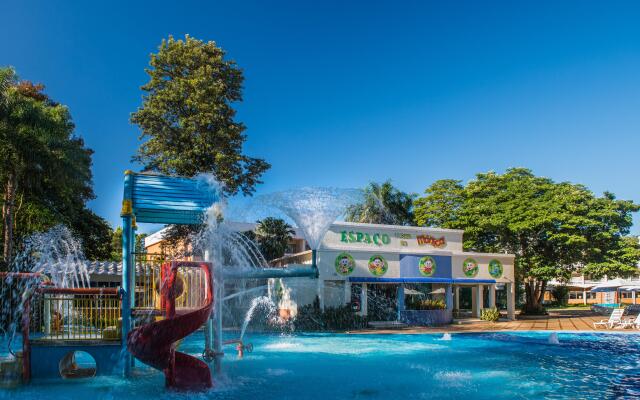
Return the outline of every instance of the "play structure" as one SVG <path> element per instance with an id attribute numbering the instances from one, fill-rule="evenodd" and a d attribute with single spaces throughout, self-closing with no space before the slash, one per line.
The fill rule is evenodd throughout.
<path id="1" fill-rule="evenodd" d="M 168 260 L 159 255 L 135 253 L 135 232 L 139 223 L 170 224 L 203 224 L 206 212 L 220 199 L 219 194 L 202 180 L 134 173 L 126 170 L 122 208 L 122 286 L 114 288 L 55 287 L 41 274 L 3 274 L 4 292 L 20 293 L 22 350 L 10 361 L 0 365 L 0 373 L 5 379 L 13 370 L 15 379 L 27 384 L 30 379 L 69 378 L 120 373 L 129 378 L 136 359 L 165 373 L 166 387 L 178 390 L 205 390 L 213 385 L 210 363 L 217 374 L 222 370 L 223 346 L 234 345 L 239 356 L 251 348 L 238 339 L 222 340 L 222 306 L 225 280 L 236 280 L 318 276 L 316 265 L 290 265 L 285 268 L 229 269 L 212 258 L 205 248 L 203 261 Z M 177 342 L 202 327 L 205 335 L 202 359 L 176 351 Z M 93 369 L 82 368 L 75 358 L 78 352 L 88 353 L 96 363 Z"/>

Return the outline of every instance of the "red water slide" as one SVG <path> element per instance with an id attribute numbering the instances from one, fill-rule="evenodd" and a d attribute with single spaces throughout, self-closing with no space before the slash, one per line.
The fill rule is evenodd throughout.
<path id="1" fill-rule="evenodd" d="M 143 325 L 131 331 L 128 336 L 127 341 L 128 350 L 138 359 L 148 365 L 164 372 L 166 386 L 170 388 L 193 391 L 198 390 L 205 390 L 212 387 L 212 380 L 208 365 L 200 359 L 175 350 L 175 342 L 187 336 L 201 327 L 210 316 L 213 305 L 213 295 L 210 264 L 194 262 L 174 262 L 162 265 L 162 295 L 163 305 L 165 309 L 166 319 Z M 181 289 L 176 280 L 177 271 L 178 267 L 201 268 L 205 271 L 205 292 L 204 305 L 194 310 L 175 311 L 175 297 Z"/>

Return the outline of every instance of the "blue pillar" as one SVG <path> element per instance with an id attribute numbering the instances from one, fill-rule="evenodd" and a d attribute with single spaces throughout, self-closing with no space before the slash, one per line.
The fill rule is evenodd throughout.
<path id="1" fill-rule="evenodd" d="M 121 288 L 122 294 L 122 336 L 121 341 L 124 357 L 124 364 L 123 373 L 125 377 L 129 376 L 131 371 L 131 356 L 128 352 L 127 347 L 127 338 L 131 328 L 131 315 L 132 299 L 134 288 L 134 283 L 131 278 L 133 266 L 132 253 L 133 216 L 132 199 L 133 175 L 131 171 L 125 171 L 124 194 L 121 213 L 122 221 L 122 284 Z"/>
<path id="2" fill-rule="evenodd" d="M 405 307 L 405 299 L 404 284 L 399 284 L 397 290 L 397 320 L 400 321 L 401 319 L 401 311 L 404 311 Z"/>

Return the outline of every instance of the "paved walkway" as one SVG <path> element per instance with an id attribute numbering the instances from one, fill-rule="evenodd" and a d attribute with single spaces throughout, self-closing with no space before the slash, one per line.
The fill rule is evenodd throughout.
<path id="1" fill-rule="evenodd" d="M 593 322 L 605 319 L 609 317 L 597 315 L 589 310 L 563 310 L 559 311 L 550 311 L 548 316 L 525 317 L 520 315 L 515 321 L 508 321 L 488 322 L 475 319 L 457 321 L 453 324 L 441 327 L 419 327 L 384 329 L 371 329 L 352 331 L 349 333 L 424 333 L 467 332 L 502 331 L 558 330 L 579 331 L 594 331 Z M 627 329 L 615 328 L 611 331 L 625 331 L 630 332 L 634 329 Z M 609 329 L 603 328 L 598 328 L 597 331 L 606 331 Z"/>

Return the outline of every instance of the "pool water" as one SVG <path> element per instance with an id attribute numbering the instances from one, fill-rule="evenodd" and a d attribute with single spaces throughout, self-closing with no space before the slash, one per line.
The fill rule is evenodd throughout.
<path id="1" fill-rule="evenodd" d="M 118 399 L 135 398 L 143 400 L 164 398 L 179 399 L 316 399 L 320 400 L 341 399 L 575 399 L 637 398 L 640 394 L 640 336 L 635 334 L 558 333 L 560 344 L 549 344 L 549 332 L 519 332 L 512 333 L 452 334 L 450 340 L 442 340 L 442 335 L 383 335 L 299 334 L 292 336 L 266 335 L 248 335 L 247 340 L 254 345 L 254 351 L 238 361 L 230 346 L 224 364 L 226 378 L 215 381 L 216 388 L 206 393 L 196 394 L 171 393 L 164 389 L 164 377 L 160 372 L 144 367 L 136 368 L 135 376 L 129 380 L 116 377 L 99 377 L 71 381 L 37 382 L 12 390 L 0 390 L 0 399 Z M 195 334 L 182 342 L 181 351 L 200 355 L 203 345 L 202 334 Z"/>

